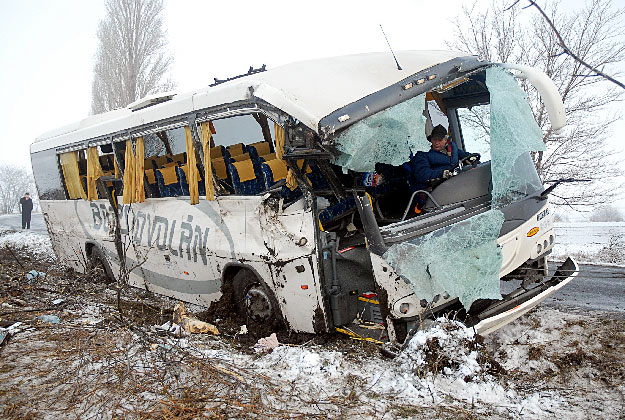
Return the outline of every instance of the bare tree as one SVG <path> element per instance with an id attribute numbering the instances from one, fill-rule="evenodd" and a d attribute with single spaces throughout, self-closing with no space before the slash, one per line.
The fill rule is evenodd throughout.
<path id="1" fill-rule="evenodd" d="M 594 222 L 621 222 L 625 221 L 625 219 L 621 211 L 615 207 L 611 205 L 607 205 L 599 208 L 592 212 L 589 219 Z"/>
<path id="2" fill-rule="evenodd" d="M 33 199 L 36 195 L 32 175 L 28 172 L 26 168 L 17 165 L 1 164 L 0 167 L 0 213 L 5 214 L 19 211 L 19 199 L 28 191 Z"/>
<path id="3" fill-rule="evenodd" d="M 95 114 L 124 107 L 138 99 L 155 92 L 171 90 L 174 86 L 168 75 L 172 62 L 172 57 L 167 51 L 167 35 L 163 25 L 163 16 L 164 6 L 162 0 L 105 0 L 106 16 L 100 23 L 98 31 L 99 46 L 96 57 L 92 87 L 92 103 L 91 112 Z"/>
<path id="4" fill-rule="evenodd" d="M 554 81 L 563 99 L 567 116 L 567 126 L 557 134 L 551 130 L 544 105 L 535 89 L 523 80 L 520 85 L 527 93 L 534 116 L 543 132 L 543 140 L 548 150 L 534 154 L 535 165 L 544 181 L 568 178 L 593 179 L 592 183 L 577 184 L 573 187 L 559 187 L 552 195 L 556 204 L 582 205 L 607 203 L 612 200 L 615 192 L 620 187 L 618 179 L 621 173 L 610 161 L 611 151 L 604 146 L 610 135 L 610 126 L 622 115 L 607 113 L 607 106 L 623 99 L 623 92 L 612 88 L 602 77 L 597 77 L 593 71 L 563 51 L 560 37 L 571 52 L 593 68 L 602 69 L 625 61 L 625 26 L 623 20 L 625 9 L 615 8 L 610 0 L 591 0 L 582 11 L 563 11 L 556 2 L 549 2 L 543 7 L 552 24 L 559 28 L 559 38 L 544 17 L 527 13 L 512 0 L 494 0 L 484 11 L 475 5 L 463 8 L 463 12 L 455 20 L 455 38 L 449 46 L 471 52 L 493 62 L 508 62 L 524 64 L 541 69 Z M 474 127 L 488 127 L 487 114 L 476 112 L 471 116 Z"/>

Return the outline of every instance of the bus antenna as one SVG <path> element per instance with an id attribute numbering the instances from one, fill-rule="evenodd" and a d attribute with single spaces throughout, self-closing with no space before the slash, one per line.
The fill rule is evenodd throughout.
<path id="1" fill-rule="evenodd" d="M 395 60 L 397 67 L 398 70 L 402 70 L 402 69 L 397 59 L 385 33 L 381 24 L 380 23 L 380 27 L 382 31 L 384 37 Z"/>

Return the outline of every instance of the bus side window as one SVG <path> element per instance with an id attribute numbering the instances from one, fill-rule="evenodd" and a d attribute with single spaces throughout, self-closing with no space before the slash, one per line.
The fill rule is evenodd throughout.
<path id="1" fill-rule="evenodd" d="M 87 199 L 86 189 L 87 185 L 86 181 L 86 160 L 84 157 L 84 150 L 63 153 L 59 155 L 59 161 L 62 171 L 64 183 L 69 199 Z M 81 155 L 83 155 L 84 165 L 81 165 Z M 81 171 L 81 166 L 84 166 L 82 173 Z"/>
<path id="2" fill-rule="evenodd" d="M 64 183 L 58 156 L 53 148 L 40 152 L 32 153 L 31 157 L 32 161 L 33 174 L 36 184 L 40 200 L 64 200 L 67 196 L 64 187 Z"/>
<path id="3" fill-rule="evenodd" d="M 267 118 L 261 114 L 251 114 L 216 120 L 212 121 L 216 132 L 212 137 L 213 145 L 210 150 L 211 164 L 219 195 L 227 195 L 233 193 L 237 195 L 253 195 L 261 193 L 266 187 L 261 164 L 267 160 L 275 159 L 275 146 L 271 140 L 275 137 L 273 123 L 268 123 Z"/>

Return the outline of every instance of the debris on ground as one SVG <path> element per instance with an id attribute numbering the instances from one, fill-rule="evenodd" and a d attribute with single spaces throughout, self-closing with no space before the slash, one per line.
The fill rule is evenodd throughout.
<path id="1" fill-rule="evenodd" d="M 261 338 L 258 341 L 256 345 L 254 345 L 254 352 L 259 353 L 269 352 L 278 347 L 280 344 L 276 335 L 276 333 L 272 333 L 270 336 Z"/>
<path id="2" fill-rule="evenodd" d="M 312 336 L 281 331 L 260 333 L 240 319 L 226 320 L 227 311 L 215 311 L 210 319 L 199 318 L 229 328 L 219 335 L 189 333 L 173 321 L 175 311 L 178 320 L 204 309 L 190 304 L 174 311 L 177 301 L 137 289 L 124 290 L 119 299 L 114 286 L 98 283 L 94 279 L 23 251 L 16 251 L 23 268 L 5 248 L 0 250 L 0 331 L 10 330 L 0 348 L 0 417 L 8 419 L 35 418 L 229 418 L 322 419 L 357 418 L 369 419 L 442 418 L 484 419 L 603 418 L 622 418 L 625 387 L 625 321 L 604 313 L 576 312 L 569 308 L 559 310 L 542 306 L 484 339 L 451 320 L 440 320 L 430 330 L 416 333 L 405 350 L 392 360 L 380 357 L 378 345 L 338 334 Z M 32 268 L 47 273 L 46 278 L 29 285 L 25 273 Z M 63 321 L 52 326 L 37 321 L 37 316 L 47 312 Z M 253 349 L 261 336 L 264 348 L 273 350 L 257 355 Z"/>
<path id="3" fill-rule="evenodd" d="M 173 317 L 173 322 L 181 327 L 185 331 L 192 334 L 211 333 L 209 334 L 219 335 L 219 331 L 216 326 L 199 320 L 189 315 L 185 306 L 181 301 L 174 306 Z"/>
<path id="4" fill-rule="evenodd" d="M 37 317 L 37 321 L 38 320 L 43 323 L 56 324 L 60 323 L 60 319 L 58 316 L 54 315 L 45 315 L 45 314 Z"/>
<path id="5" fill-rule="evenodd" d="M 46 275 L 46 273 L 37 271 L 35 270 L 30 270 L 26 275 L 27 281 L 28 279 L 29 284 L 36 280 L 37 279 L 44 279 Z"/>

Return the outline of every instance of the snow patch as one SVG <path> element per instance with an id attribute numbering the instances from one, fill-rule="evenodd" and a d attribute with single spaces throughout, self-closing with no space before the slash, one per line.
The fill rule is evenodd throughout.
<path id="1" fill-rule="evenodd" d="M 14 249 L 31 253 L 35 258 L 47 261 L 53 261 L 55 257 L 49 237 L 45 235 L 33 232 L 25 232 L 23 231 L 17 232 L 4 228 L 0 226 L 0 248 L 4 248 L 8 246 Z"/>

